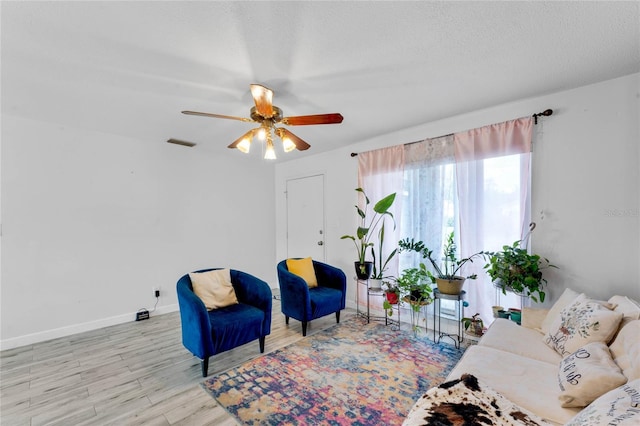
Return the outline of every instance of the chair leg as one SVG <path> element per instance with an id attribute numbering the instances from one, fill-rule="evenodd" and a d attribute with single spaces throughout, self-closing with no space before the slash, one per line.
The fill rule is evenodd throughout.
<path id="1" fill-rule="evenodd" d="M 260 353 L 264 353 L 265 345 L 265 337 L 267 336 L 263 336 L 259 338 Z"/>
<path id="2" fill-rule="evenodd" d="M 209 357 L 205 357 L 201 362 L 202 374 L 203 377 L 207 377 L 208 373 Z"/>
<path id="3" fill-rule="evenodd" d="M 340 311 L 336 311 L 335 316 L 336 314 L 336 322 L 339 323 L 340 323 L 340 312 L 342 311 L 338 310 Z"/>
<path id="4" fill-rule="evenodd" d="M 304 338 L 306 335 L 307 330 L 307 326 L 308 322 L 306 321 L 302 321 L 302 333 Z"/>
<path id="5" fill-rule="evenodd" d="M 285 316 L 285 324 L 288 325 L 289 323 L 289 316 Z"/>

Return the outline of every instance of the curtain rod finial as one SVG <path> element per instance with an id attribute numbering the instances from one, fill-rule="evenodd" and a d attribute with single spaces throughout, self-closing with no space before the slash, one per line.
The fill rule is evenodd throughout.
<path id="1" fill-rule="evenodd" d="M 542 112 L 534 114 L 533 115 L 534 120 L 534 124 L 537 124 L 538 122 L 538 117 L 541 116 L 550 116 L 553 114 L 553 110 L 551 109 L 547 109 Z"/>

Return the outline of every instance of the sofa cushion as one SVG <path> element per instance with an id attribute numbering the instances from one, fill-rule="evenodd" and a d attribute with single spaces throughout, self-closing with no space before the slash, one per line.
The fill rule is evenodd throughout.
<path id="1" fill-rule="evenodd" d="M 602 396 L 585 408 L 565 425 L 568 426 L 596 426 L 607 425 L 628 426 L 640 424 L 640 383 L 640 379 L 637 379 L 611 391 Z"/>
<path id="2" fill-rule="evenodd" d="M 560 314 L 553 322 L 544 338 L 544 342 L 564 357 L 569 355 L 588 343 L 596 341 L 608 343 L 617 331 L 623 314 L 619 312 L 612 311 L 610 303 L 593 300 L 582 294 L 570 304 L 563 309 Z"/>
<path id="3" fill-rule="evenodd" d="M 541 332 L 542 332 L 541 326 L 550 311 L 550 309 L 528 307 L 522 307 L 521 326 L 532 329 L 536 329 Z"/>
<path id="4" fill-rule="evenodd" d="M 497 318 L 489 327 L 478 344 L 482 346 L 486 346 L 545 362 L 550 363 L 554 366 L 558 365 L 562 358 L 557 352 L 545 344 L 542 339 L 543 335 L 537 330 L 524 327 L 518 325 L 514 322 L 506 319 Z"/>
<path id="5" fill-rule="evenodd" d="M 558 399 L 560 392 L 557 380 L 558 363 L 553 364 L 525 357 L 486 346 L 476 345 L 467 349 L 459 362 L 450 373 L 447 380 L 453 380 L 459 378 L 466 373 L 471 374 L 519 406 L 549 421 L 559 424 L 564 424 L 578 412 L 577 408 L 562 408 Z"/>
<path id="6" fill-rule="evenodd" d="M 549 328 L 559 315 L 562 310 L 576 299 L 580 294 L 569 288 L 566 288 L 563 293 L 554 304 L 550 309 L 547 315 L 543 321 L 542 320 L 541 329 L 543 333 L 547 333 L 549 330 Z"/>
<path id="7" fill-rule="evenodd" d="M 599 397 L 609 391 L 618 387 L 627 382 L 627 378 L 622 373 L 617 364 L 613 361 L 608 347 L 603 342 L 593 342 L 586 345 L 564 359 L 559 363 L 558 380 L 561 391 L 560 398 L 562 407 L 585 407 Z"/>
<path id="8" fill-rule="evenodd" d="M 617 335 L 611 343 L 609 348 L 613 358 L 616 363 L 621 369 L 623 373 L 628 380 L 633 380 L 640 379 L 640 320 L 635 320 L 628 323 L 621 328 Z"/>
<path id="9" fill-rule="evenodd" d="M 226 268 L 197 273 L 189 273 L 189 275 L 194 293 L 202 300 L 208 310 L 223 308 L 238 303 L 238 300 L 231 282 L 230 274 L 230 270 Z"/>

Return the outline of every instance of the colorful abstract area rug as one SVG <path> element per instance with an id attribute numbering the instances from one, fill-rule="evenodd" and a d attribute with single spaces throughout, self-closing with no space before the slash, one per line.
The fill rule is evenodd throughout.
<path id="1" fill-rule="evenodd" d="M 245 425 L 400 425 L 414 403 L 426 390 L 443 382 L 465 350 L 446 344 L 434 344 L 423 335 L 415 337 L 410 332 L 398 331 L 378 323 L 367 324 L 363 320 L 355 318 L 305 338 L 284 348 L 262 356 L 205 381 L 202 385 L 223 407 Z"/>

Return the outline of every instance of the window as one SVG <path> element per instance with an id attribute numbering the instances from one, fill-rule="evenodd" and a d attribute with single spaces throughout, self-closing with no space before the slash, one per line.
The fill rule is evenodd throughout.
<path id="1" fill-rule="evenodd" d="M 529 178 L 528 155 L 525 161 L 520 154 L 488 158 L 475 162 L 472 167 L 473 178 L 467 178 L 468 194 L 473 198 L 472 219 L 475 244 L 482 250 L 499 250 L 504 244 L 510 244 L 519 239 L 522 233 L 521 227 L 523 215 L 528 217 L 528 186 Z M 403 186 L 403 207 L 400 222 L 401 237 L 420 240 L 436 254 L 442 253 L 443 246 L 449 233 L 454 232 L 458 249 L 457 258 L 464 257 L 460 252 L 460 210 L 456 178 L 456 165 L 453 156 L 442 156 L 435 161 L 424 160 L 405 163 Z M 466 282 L 467 299 L 470 303 L 466 316 L 479 312 L 486 323 L 492 318 L 491 306 L 498 305 L 521 308 L 521 299 L 513 295 L 503 295 L 495 290 L 483 268 L 485 261 L 479 258 L 468 268 L 463 268 L 464 275 L 478 273 L 478 280 Z M 402 253 L 399 258 L 399 270 L 413 267 L 424 260 L 416 253 Z M 455 302 L 443 300 L 441 304 L 443 316 L 455 317 Z"/>

